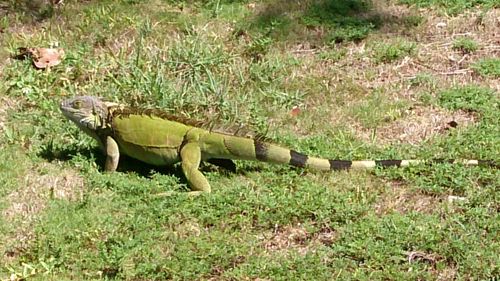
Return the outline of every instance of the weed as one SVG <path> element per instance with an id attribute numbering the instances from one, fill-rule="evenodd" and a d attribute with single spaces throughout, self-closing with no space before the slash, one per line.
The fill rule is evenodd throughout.
<path id="1" fill-rule="evenodd" d="M 327 50 L 319 54 L 320 59 L 335 62 L 339 61 L 346 56 L 347 52 L 345 49 L 330 49 L 332 50 Z"/>
<path id="2" fill-rule="evenodd" d="M 403 23 L 408 27 L 415 27 L 420 26 L 424 21 L 425 23 L 425 17 L 418 15 L 410 15 L 403 18 Z"/>
<path id="3" fill-rule="evenodd" d="M 373 30 L 380 25 L 381 21 L 377 16 L 367 17 L 367 18 L 359 16 L 360 13 L 366 12 L 371 9 L 371 3 L 368 1 L 351 0 L 349 1 L 319 1 L 313 4 L 304 16 L 303 19 L 304 23 L 309 26 L 318 26 L 326 24 L 332 27 L 326 38 L 327 42 L 339 43 L 345 41 L 358 41 L 364 39 Z"/>
<path id="4" fill-rule="evenodd" d="M 499 104 L 496 101 L 495 94 L 493 90 L 476 86 L 469 86 L 465 87 L 457 87 L 449 89 L 444 91 L 439 94 L 439 101 L 440 105 L 453 110 L 457 110 L 459 109 L 472 111 L 483 112 L 498 109 Z"/>
<path id="5" fill-rule="evenodd" d="M 478 43 L 472 39 L 470 38 L 464 37 L 460 37 L 454 41 L 452 46 L 454 50 L 458 50 L 462 52 L 463 53 L 471 53 L 476 51 L 479 47 Z"/>
<path id="6" fill-rule="evenodd" d="M 435 89 L 436 87 L 437 82 L 435 78 L 432 74 L 426 73 L 418 73 L 415 77 L 410 80 L 410 85 L 414 87 L 421 87 L 423 86 Z"/>
<path id="7" fill-rule="evenodd" d="M 335 28 L 329 33 L 327 37 L 327 41 L 333 43 L 340 43 L 344 41 L 359 41 L 367 37 L 368 33 L 373 30 L 374 26 L 372 23 L 367 25 L 363 25 L 357 26 L 348 25 L 344 27 Z"/>
<path id="8" fill-rule="evenodd" d="M 500 77 L 500 59 L 498 58 L 484 58 L 473 64 L 472 67 L 476 72 L 483 76 L 489 77 L 498 78 Z"/>
<path id="9" fill-rule="evenodd" d="M 418 98 L 421 103 L 425 105 L 431 105 L 435 103 L 435 97 L 431 94 L 427 92 L 423 92 L 419 94 Z"/>
<path id="10" fill-rule="evenodd" d="M 389 63 L 397 60 L 405 56 L 411 55 L 415 52 L 416 48 L 416 44 L 412 42 L 408 42 L 404 40 L 396 40 L 395 42 L 383 43 L 378 44 L 373 47 L 374 58 L 377 63 Z"/>
<path id="11" fill-rule="evenodd" d="M 251 21 L 245 25 L 242 29 L 258 30 L 262 35 L 269 36 L 276 40 L 307 40 L 315 42 L 339 43 L 345 41 L 358 41 L 366 38 L 368 34 L 381 26 L 383 21 L 377 13 L 368 13 L 374 9 L 370 1 L 360 0 L 338 1 L 323 0 L 317 1 L 302 1 L 296 2 L 279 0 L 281 1 L 270 1 L 264 2 L 264 9 Z M 311 30 L 322 30 L 320 37 L 312 36 Z"/>
<path id="12" fill-rule="evenodd" d="M 272 43 L 272 39 L 267 37 L 259 37 L 254 39 L 253 39 L 246 49 L 245 54 L 248 56 L 254 61 L 258 62 L 258 61 L 262 60 L 263 56 L 268 52 L 269 48 Z"/>
<path id="13" fill-rule="evenodd" d="M 376 91 L 365 100 L 357 106 L 352 108 L 352 113 L 357 120 L 361 122 L 363 126 L 370 128 L 375 128 L 381 124 L 391 122 L 402 116 L 403 109 L 407 106 L 404 102 L 393 102 L 387 101 L 386 97 L 383 93 Z"/>
<path id="14" fill-rule="evenodd" d="M 419 7 L 429 7 L 436 6 L 445 9 L 449 13 L 453 14 L 457 14 L 464 11 L 464 10 L 469 9 L 476 7 L 481 7 L 497 8 L 500 4 L 495 0 L 456 0 L 452 1 L 444 0 L 399 0 L 399 3 L 402 3 L 410 5 L 415 5 Z"/>

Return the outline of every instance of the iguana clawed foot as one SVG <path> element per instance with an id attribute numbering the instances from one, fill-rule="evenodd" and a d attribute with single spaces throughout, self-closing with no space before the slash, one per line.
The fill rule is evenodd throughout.
<path id="1" fill-rule="evenodd" d="M 313 157 L 264 141 L 215 132 L 199 127 L 200 122 L 179 118 L 158 110 L 150 109 L 140 109 L 103 101 L 99 97 L 81 96 L 63 101 L 60 107 L 64 115 L 89 135 L 97 140 L 106 156 L 105 171 L 116 171 L 121 153 L 149 164 L 160 166 L 166 166 L 181 162 L 182 169 L 192 190 L 189 194 L 194 195 L 211 192 L 210 185 L 205 177 L 199 170 L 200 162 L 212 160 L 214 164 L 234 170 L 235 167 L 231 160 L 255 160 L 278 164 L 287 164 L 297 167 L 318 170 L 341 170 L 355 168 L 367 169 L 376 167 L 405 166 L 428 162 L 419 160 L 365 160 L 361 161 L 335 160 Z M 452 162 L 468 165 L 485 165 L 499 167 L 494 161 L 463 160 Z M 159 196 L 170 196 L 171 192 L 156 195 Z"/>

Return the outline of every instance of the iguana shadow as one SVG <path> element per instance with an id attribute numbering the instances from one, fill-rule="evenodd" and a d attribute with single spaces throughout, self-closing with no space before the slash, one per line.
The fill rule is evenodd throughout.
<path id="1" fill-rule="evenodd" d="M 78 156 L 91 160 L 91 159 L 95 159 L 95 163 L 98 165 L 99 171 L 104 171 L 106 157 L 105 156 L 98 147 L 86 147 L 82 148 L 76 147 L 63 148 L 61 149 L 53 147 L 50 145 L 44 147 L 38 155 L 50 162 L 55 160 L 64 161 L 69 161 Z M 119 164 L 116 172 L 125 172 L 123 173 L 133 172 L 143 177 L 150 178 L 153 173 L 159 173 L 165 175 L 171 175 L 183 177 L 182 172 L 178 166 L 156 166 L 148 164 L 127 156 L 128 155 L 121 155 Z"/>
<path id="2" fill-rule="evenodd" d="M 69 161 L 79 155 L 90 160 L 95 159 L 100 171 L 104 171 L 106 157 L 98 147 L 78 147 L 74 146 L 67 148 L 56 148 L 52 145 L 48 145 L 43 147 L 37 155 L 50 162 L 55 160 L 64 161 Z M 133 172 L 142 177 L 151 178 L 154 173 L 178 177 L 185 183 L 188 183 L 179 164 L 168 166 L 159 166 L 151 165 L 125 155 L 121 155 L 117 171 L 127 173 Z M 261 167 L 248 167 L 244 169 L 239 169 L 229 160 L 213 159 L 213 161 L 201 162 L 200 169 L 203 172 L 218 172 L 228 176 L 238 174 L 243 175 L 249 172 L 260 171 Z"/>

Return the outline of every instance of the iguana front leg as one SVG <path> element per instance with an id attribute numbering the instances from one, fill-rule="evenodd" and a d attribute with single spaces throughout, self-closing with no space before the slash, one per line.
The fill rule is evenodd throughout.
<path id="1" fill-rule="evenodd" d="M 111 172 L 116 171 L 118 165 L 120 153 L 119 154 L 119 149 L 118 145 L 115 140 L 111 137 L 107 136 L 105 143 L 106 160 L 105 165 L 105 171 L 107 171 Z"/>
<path id="2" fill-rule="evenodd" d="M 183 146 L 180 152 L 181 161 L 182 169 L 192 190 L 191 194 L 196 195 L 206 191 L 208 194 L 211 190 L 210 185 L 207 180 L 202 173 L 198 170 L 201 160 L 201 151 L 200 147 L 197 143 L 193 142 L 192 143 L 188 143 Z"/>

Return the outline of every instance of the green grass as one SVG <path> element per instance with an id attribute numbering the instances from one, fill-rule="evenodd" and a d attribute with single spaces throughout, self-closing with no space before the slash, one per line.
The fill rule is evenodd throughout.
<path id="1" fill-rule="evenodd" d="M 103 173 L 104 158 L 93 140 L 64 118 L 57 107 L 60 101 L 73 95 L 96 95 L 134 105 L 160 108 L 174 114 L 209 121 L 217 129 L 247 128 L 297 151 L 337 159 L 444 158 L 500 160 L 498 91 L 492 86 L 498 77 L 498 61 L 491 53 L 482 57 L 487 48 L 481 49 L 470 76 L 449 76 L 425 66 L 427 60 L 438 63 L 443 58 L 417 52 L 443 43 L 415 40 L 427 36 L 427 12 L 388 15 L 380 6 L 386 2 L 348 1 L 68 1 L 61 7 L 44 6 L 42 2 L 8 1 L 0 7 L 0 122 L 0 280 L 251 280 L 258 279 L 283 280 L 487 280 L 499 277 L 499 171 L 488 167 L 465 167 L 445 163 L 398 169 L 322 173 L 247 161 L 238 161 L 236 174 L 208 164 L 200 168 L 212 185 L 212 193 L 194 198 L 187 195 L 188 186 L 179 166 L 158 169 L 124 157 L 116 173 Z M 413 128 L 412 114 L 416 112 L 451 115 L 466 116 L 471 124 L 448 128 L 425 119 L 419 126 L 427 126 L 428 136 L 411 144 L 398 142 L 405 128 L 390 130 L 396 124 Z M 57 42 L 67 52 L 63 63 L 50 70 L 35 70 L 29 61 L 10 59 L 18 47 L 35 46 L 45 47 Z M 461 2 L 405 1 L 436 9 L 491 8 L 491 2 L 468 6 Z M 381 131 L 386 139 L 395 139 L 390 144 L 377 141 Z M 164 197 L 154 196 L 171 190 L 175 195 Z M 294 107 L 300 108 L 299 114 L 291 114 Z"/>
<path id="2" fill-rule="evenodd" d="M 500 76 L 500 59 L 496 58 L 485 58 L 473 64 L 472 67 L 476 72 L 483 76 L 488 77 L 499 78 Z"/>
<path id="3" fill-rule="evenodd" d="M 491 89 L 487 88 L 483 88 L 472 85 L 467 87 L 459 87 L 446 90 L 440 93 L 439 98 L 440 105 L 446 108 L 453 110 L 459 109 L 480 112 L 488 112 L 495 111 L 499 107 L 497 94 Z"/>
<path id="4" fill-rule="evenodd" d="M 387 102 L 387 97 L 382 93 L 378 91 L 374 91 L 372 95 L 363 100 L 360 104 L 352 107 L 352 114 L 364 127 L 369 128 L 375 128 L 385 123 L 389 123 L 400 118 L 403 114 L 404 109 L 408 106 L 405 102 Z"/>
<path id="5" fill-rule="evenodd" d="M 305 1 L 295 2 L 279 0 L 280 1 L 261 1 L 262 9 L 259 9 L 258 17 L 254 20 L 241 23 L 240 30 L 246 30 L 270 37 L 276 40 L 283 40 L 291 42 L 297 41 L 308 40 L 314 42 L 329 43 L 333 44 L 342 42 L 359 41 L 365 38 L 372 32 L 380 27 L 383 21 L 382 16 L 377 13 L 369 13 L 373 11 L 372 1 L 359 0 L 337 1 L 324 0 L 314 1 Z M 312 36 L 311 30 L 319 29 L 324 30 L 324 34 L 320 36 Z"/>
<path id="6" fill-rule="evenodd" d="M 471 53 L 476 51 L 479 47 L 478 43 L 473 40 L 473 39 L 465 37 L 460 37 L 453 42 L 453 46 L 451 47 L 455 50 L 458 50 L 464 53 Z"/>
<path id="7" fill-rule="evenodd" d="M 438 7 L 443 9 L 447 12 L 453 14 L 459 14 L 465 10 L 477 7 L 492 8 L 496 8 L 500 7 L 500 4 L 495 0 L 435 0 L 399 0 L 399 3 L 402 3 L 410 5 L 415 5 L 418 7 Z"/>
<path id="8" fill-rule="evenodd" d="M 416 44 L 412 42 L 408 42 L 404 40 L 396 40 L 392 42 L 382 43 L 376 44 L 373 48 L 374 58 L 377 63 L 387 63 L 395 61 L 400 59 L 406 56 L 412 55 L 415 51 L 416 47 Z"/>

